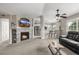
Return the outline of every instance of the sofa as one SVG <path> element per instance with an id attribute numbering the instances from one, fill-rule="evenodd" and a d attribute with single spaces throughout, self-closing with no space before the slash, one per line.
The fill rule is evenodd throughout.
<path id="1" fill-rule="evenodd" d="M 60 36 L 59 39 L 59 43 L 68 48 L 74 52 L 78 54 L 79 54 L 79 32 L 69 31 L 66 36 Z"/>

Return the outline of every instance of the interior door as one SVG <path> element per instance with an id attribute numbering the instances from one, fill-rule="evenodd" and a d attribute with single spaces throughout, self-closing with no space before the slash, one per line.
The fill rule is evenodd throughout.
<path id="1" fill-rule="evenodd" d="M 9 39 L 9 20 L 7 19 L 2 19 L 1 23 L 2 25 L 2 41 L 10 40 Z"/>

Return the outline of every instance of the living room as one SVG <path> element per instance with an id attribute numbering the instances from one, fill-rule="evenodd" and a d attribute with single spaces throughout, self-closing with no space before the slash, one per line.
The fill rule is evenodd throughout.
<path id="1" fill-rule="evenodd" d="M 8 27 L 9 29 L 7 35 L 9 35 L 8 40 L 9 38 L 9 43 L 8 41 L 9 46 L 7 46 L 6 50 L 2 48 L 1 47 L 0 53 L 3 54 L 23 54 L 23 53 L 25 54 L 34 54 L 34 52 L 35 50 L 35 54 L 46 54 L 44 53 L 48 54 L 49 55 L 50 53 L 54 55 L 75 55 L 79 53 L 79 44 L 78 46 L 79 42 L 79 32 L 78 34 L 79 30 L 79 16 L 78 18 L 79 14 L 79 3 L 28 3 L 30 4 L 24 3 L 4 3 L 0 4 L 0 14 L 1 12 L 0 16 L 1 20 L 2 18 L 4 19 L 2 20 L 9 19 L 9 25 L 8 23 L 9 27 Z M 41 44 L 43 45 L 41 46 L 46 45 L 45 47 L 43 50 L 42 48 L 44 47 L 40 48 L 38 47 L 42 45 Z M 34 51 L 29 50 L 32 48 L 30 48 L 31 46 L 34 50 Z M 5 30 L 5 27 L 8 25 L 4 26 L 4 25 L 1 27 L 5 26 L 4 27 Z M 5 31 L 4 33 L 8 31 L 6 30 L 3 31 Z M 6 34 L 5 37 L 3 37 L 5 40 L 6 36 Z M 44 49 L 45 49 L 47 49 L 46 52 L 45 51 Z M 25 51 L 23 51 L 23 52 L 21 50 L 21 49 Z M 0 35 L 2 36 L 4 36 L 5 35 Z M 10 49 L 8 48 L 13 47 Z M 75 9 L 73 8 L 74 6 L 75 8 Z M 17 52 L 14 51 L 16 50 Z M 2 42 L 1 40 L 0 42 Z M 29 41 L 29 45 L 28 43 Z M 3 43 L 2 45 L 4 45 Z M 21 48 L 19 49 L 17 48 Z M 21 52 L 19 52 L 20 50 Z M 29 6 L 31 7 L 28 7 Z M 28 51 L 30 52 L 27 52 Z M 25 53 L 26 52 L 28 53 Z"/>

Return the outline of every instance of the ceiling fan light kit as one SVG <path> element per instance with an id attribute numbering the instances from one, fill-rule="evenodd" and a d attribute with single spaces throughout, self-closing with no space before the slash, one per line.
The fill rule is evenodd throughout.
<path id="1" fill-rule="evenodd" d="M 66 13 L 60 14 L 59 13 L 60 10 L 59 9 L 55 10 L 57 11 L 56 17 L 67 18 L 66 14 L 67 15 Z"/>

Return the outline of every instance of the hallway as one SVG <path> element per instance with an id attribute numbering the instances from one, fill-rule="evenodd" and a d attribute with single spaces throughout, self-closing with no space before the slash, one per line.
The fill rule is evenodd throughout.
<path id="1" fill-rule="evenodd" d="M 48 48 L 48 41 L 43 39 L 44 40 L 40 39 L 31 39 L 33 40 L 29 39 L 31 40 L 22 41 L 22 42 L 11 45 L 5 47 L 1 49 L 0 50 L 0 55 L 51 55 L 51 53 Z"/>

